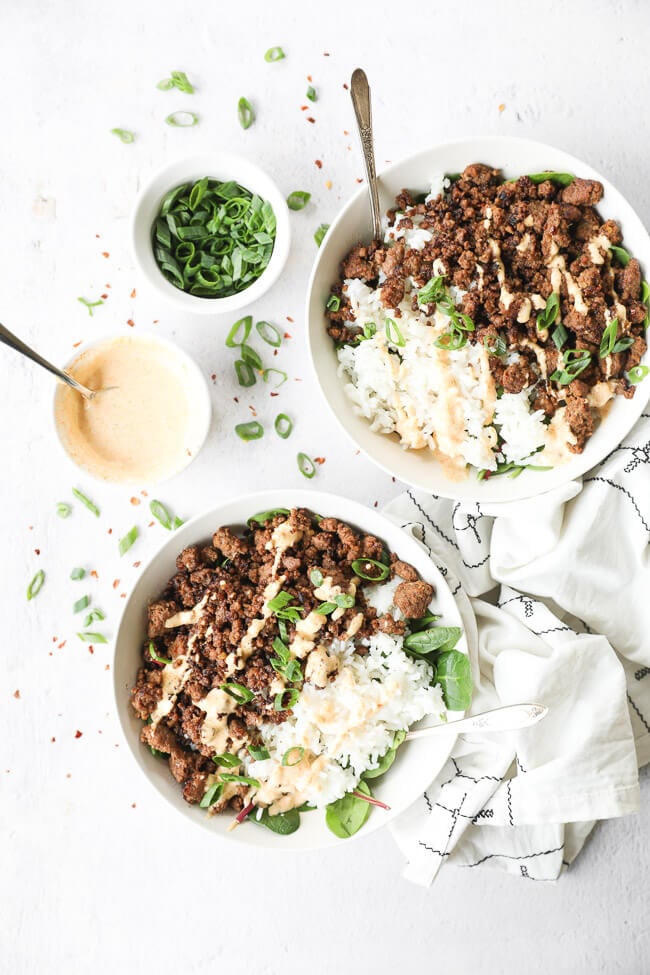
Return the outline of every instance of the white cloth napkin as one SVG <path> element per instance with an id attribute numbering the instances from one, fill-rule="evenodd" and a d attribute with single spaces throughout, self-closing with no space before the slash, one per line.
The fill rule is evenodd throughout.
<path id="1" fill-rule="evenodd" d="M 638 767 L 650 761 L 650 412 L 645 412 L 625 442 L 582 479 L 537 498 L 505 505 L 463 504 L 409 490 L 386 508 L 386 513 L 424 544 L 456 597 L 468 637 L 475 685 L 472 713 L 517 701 L 548 704 L 550 712 L 538 726 L 505 735 L 459 737 L 449 761 L 421 799 L 394 822 L 393 833 L 408 862 L 403 875 L 418 884 L 430 884 L 445 861 L 468 867 L 494 866 L 533 880 L 553 880 L 577 856 L 596 820 L 633 813 L 639 805 Z"/>

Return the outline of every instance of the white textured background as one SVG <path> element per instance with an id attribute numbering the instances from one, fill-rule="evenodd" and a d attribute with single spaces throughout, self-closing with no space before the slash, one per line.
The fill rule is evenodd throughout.
<path id="1" fill-rule="evenodd" d="M 0 318 L 58 362 L 70 357 L 74 343 L 101 335 L 153 329 L 176 340 L 212 375 L 215 416 L 208 448 L 188 471 L 156 493 L 184 518 L 232 494 L 269 485 L 303 483 L 293 461 L 297 448 L 327 458 L 313 485 L 381 505 L 399 489 L 345 443 L 308 380 L 302 309 L 316 226 L 331 219 L 362 175 L 348 94 L 342 87 L 355 65 L 365 65 L 373 86 L 378 165 L 455 136 L 502 133 L 545 139 L 586 159 L 617 184 L 647 222 L 650 218 L 646 157 L 650 128 L 646 100 L 650 6 L 631 0 L 442 3 L 326 2 L 172 3 L 168 0 L 0 1 Z M 131 562 L 148 558 L 164 534 L 123 491 L 97 487 L 74 472 L 55 447 L 50 422 L 52 382 L 13 353 L 0 350 L 2 613 L 6 623 L 0 655 L 0 972 L 210 972 L 228 969 L 248 974 L 358 972 L 538 973 L 547 972 L 643 974 L 648 971 L 648 776 L 643 783 L 644 809 L 639 816 L 600 827 L 575 867 L 556 885 L 535 884 L 489 871 L 444 869 L 433 890 L 421 891 L 400 880 L 400 857 L 386 832 L 330 852 L 280 860 L 215 843 L 161 804 L 139 778 L 120 740 L 111 697 L 111 645 L 90 652 L 76 638 L 71 602 L 87 590 L 108 615 L 107 632 L 113 633 L 122 599 L 138 574 Z M 172 158 L 214 146 L 249 155 L 264 166 L 284 190 L 309 189 L 313 202 L 293 219 L 291 258 L 281 282 L 253 309 L 256 315 L 285 325 L 292 336 L 277 359 L 292 377 L 274 402 L 263 389 L 236 404 L 231 355 L 222 344 L 229 321 L 187 321 L 141 292 L 128 249 L 128 217 L 141 180 Z M 297 419 L 293 438 L 243 445 L 232 433 L 233 424 L 249 417 L 249 403 L 268 421 L 279 404 Z M 78 506 L 65 522 L 54 511 L 76 483 L 103 508 L 100 522 Z M 186 70 L 199 89 L 195 97 L 155 89 L 172 68 Z M 192 130 L 170 130 L 163 117 L 180 107 L 198 110 L 202 122 Z M 246 133 L 237 125 L 236 102 L 243 94 L 256 106 L 257 122 Z M 144 536 L 124 559 L 117 558 L 116 541 L 135 522 Z M 40 566 L 48 580 L 37 601 L 25 603 L 25 584 Z M 98 570 L 98 581 L 71 583 L 68 572 L 76 563 Z M 75 298 L 104 294 L 111 296 L 91 319 Z M 137 143 L 125 147 L 108 131 L 115 125 L 135 130 Z M 284 46 L 287 60 L 269 66 L 262 54 L 275 43 Z M 301 113 L 309 73 L 320 99 Z M 36 216 L 34 202 L 53 200 L 57 216 Z"/>

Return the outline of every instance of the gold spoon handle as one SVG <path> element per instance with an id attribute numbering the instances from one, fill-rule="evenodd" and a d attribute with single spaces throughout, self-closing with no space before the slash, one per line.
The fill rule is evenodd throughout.
<path id="1" fill-rule="evenodd" d="M 370 198 L 373 227 L 373 236 L 375 240 L 381 240 L 381 217 L 376 173 L 372 126 L 371 101 L 370 89 L 366 73 L 360 68 L 356 68 L 353 73 L 351 79 L 350 92 L 357 123 L 361 144 Z"/>
<path id="2" fill-rule="evenodd" d="M 67 384 L 89 400 L 94 398 L 95 392 L 77 382 L 74 378 L 45 359 L 0 323 L 0 342 L 13 349 L 53 374 L 61 381 Z"/>

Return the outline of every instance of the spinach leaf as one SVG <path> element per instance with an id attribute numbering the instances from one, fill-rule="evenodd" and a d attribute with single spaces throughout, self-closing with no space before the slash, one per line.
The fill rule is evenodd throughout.
<path id="1" fill-rule="evenodd" d="M 409 634 L 404 641 L 404 649 L 415 656 L 425 656 L 444 647 L 448 650 L 453 648 L 460 638 L 462 632 L 459 627 L 434 627 L 426 630 Z"/>
<path id="2" fill-rule="evenodd" d="M 259 824 L 280 835 L 289 835 L 297 830 L 300 825 L 300 815 L 298 809 L 291 809 L 286 812 L 275 815 L 269 814 L 268 809 L 264 808 L 259 820 L 255 815 L 251 817 L 251 821 Z"/>
<path id="3" fill-rule="evenodd" d="M 326 807 L 326 823 L 329 829 L 339 838 L 348 838 L 358 832 L 367 820 L 371 810 L 371 804 L 349 793 Z M 372 795 L 370 788 L 362 779 L 355 790 L 369 796 Z"/>
<path id="4" fill-rule="evenodd" d="M 470 706 L 472 695 L 472 684 L 470 664 L 467 656 L 453 648 L 440 653 L 437 663 L 437 681 L 441 686 L 446 707 L 450 710 L 465 710 Z"/>
<path id="5" fill-rule="evenodd" d="M 397 749 L 405 739 L 406 731 L 396 732 L 391 746 L 381 759 L 377 768 L 369 770 L 364 773 L 364 780 L 377 778 L 385 773 L 392 765 L 396 757 Z"/>

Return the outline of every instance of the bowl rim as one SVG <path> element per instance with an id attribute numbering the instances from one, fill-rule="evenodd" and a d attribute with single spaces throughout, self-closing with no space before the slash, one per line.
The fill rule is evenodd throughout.
<path id="1" fill-rule="evenodd" d="M 327 250 L 327 234 L 313 262 L 306 293 L 305 312 L 308 352 L 313 375 L 330 412 L 351 443 L 384 472 L 410 487 L 466 503 L 480 503 L 501 504 L 541 496 L 581 477 L 590 470 L 602 463 L 605 458 L 628 434 L 645 408 L 650 397 L 650 379 L 648 379 L 646 395 L 639 395 L 639 389 L 633 399 L 626 401 L 626 422 L 620 426 L 625 428 L 615 444 L 609 444 L 600 456 L 593 457 L 586 451 L 577 455 L 566 464 L 553 469 L 557 473 L 552 483 L 529 481 L 525 477 L 509 481 L 510 489 L 506 497 L 500 497 L 501 491 L 494 488 L 494 481 L 477 481 L 474 490 L 469 488 L 470 480 L 455 482 L 441 475 L 434 486 L 404 474 L 379 458 L 353 434 L 328 397 L 317 361 L 314 344 L 317 327 L 311 309 L 316 279 Z M 462 151 L 475 152 L 479 143 L 484 154 L 488 155 L 491 150 L 503 152 L 503 148 L 513 144 L 531 150 L 560 154 L 567 164 L 589 177 L 601 180 L 606 190 L 612 189 L 621 199 L 645 233 L 650 254 L 650 235 L 636 210 L 615 185 L 586 162 L 566 150 L 541 141 L 518 136 L 498 135 L 477 135 L 434 144 L 388 165 L 377 174 L 380 182 L 406 166 L 416 166 L 434 153 L 449 151 Z M 328 233 L 345 223 L 350 211 L 369 190 L 365 182 L 355 190 L 343 205 L 331 224 Z M 650 345 L 642 360 L 650 365 Z M 645 269 L 650 276 L 650 262 Z M 377 432 L 374 437 L 386 437 Z"/>
<path id="2" fill-rule="evenodd" d="M 140 331 L 131 333 L 105 334 L 83 343 L 61 367 L 64 371 L 69 369 L 81 355 L 95 348 L 121 340 L 141 342 L 147 341 L 165 348 L 185 363 L 190 374 L 189 382 L 200 401 L 201 421 L 197 428 L 196 448 L 187 461 L 163 477 L 152 480 L 143 479 L 114 481 L 100 477 L 76 461 L 68 452 L 61 437 L 56 416 L 56 403 L 62 383 L 57 381 L 53 392 L 50 413 L 50 422 L 54 432 L 54 439 L 62 455 L 77 471 L 90 478 L 96 483 L 115 489 L 126 489 L 136 487 L 151 487 L 165 483 L 185 470 L 192 464 L 203 450 L 211 427 L 213 412 L 210 390 L 208 382 L 194 358 L 174 341 L 149 331 Z"/>
<path id="3" fill-rule="evenodd" d="M 159 295 L 186 312 L 202 316 L 228 314 L 255 302 L 272 287 L 281 275 L 289 255 L 291 235 L 288 205 L 278 186 L 265 170 L 246 157 L 223 150 L 208 150 L 190 155 L 177 157 L 154 170 L 140 189 L 131 212 L 129 232 L 131 250 L 137 268 L 149 286 Z M 206 173 L 206 169 L 227 169 L 232 171 L 232 178 L 238 179 L 237 173 L 248 171 L 249 179 L 265 188 L 260 194 L 271 203 L 276 217 L 276 233 L 274 247 L 269 263 L 260 276 L 244 290 L 223 298 L 210 298 L 192 295 L 177 288 L 165 279 L 155 260 L 150 242 L 151 229 L 149 211 L 156 212 L 164 195 L 175 185 L 200 177 L 196 176 L 183 177 L 183 173 Z M 241 184 L 249 189 L 244 178 Z M 149 227 L 142 226 L 146 219 Z"/>
<path id="4" fill-rule="evenodd" d="M 221 513 L 234 505 L 245 506 L 252 512 L 278 504 L 278 495 L 285 498 L 289 507 L 302 506 L 326 510 L 325 506 L 333 502 L 352 509 L 349 516 L 351 523 L 361 527 L 361 517 L 378 523 L 394 536 L 403 536 L 406 547 L 417 546 L 422 550 L 419 560 L 427 563 L 427 572 L 435 580 L 436 596 L 439 591 L 444 591 L 444 600 L 453 606 L 453 613 L 462 627 L 462 635 L 458 645 L 459 650 L 469 656 L 469 646 L 477 644 L 476 621 L 470 608 L 462 609 L 447 583 L 438 564 L 403 526 L 384 513 L 338 494 L 306 488 L 285 488 L 277 486 L 238 497 L 232 495 L 202 510 L 178 529 L 191 539 L 196 526 L 207 518 L 219 518 Z M 222 833 L 211 828 L 208 819 L 192 814 L 196 807 L 181 803 L 170 798 L 162 793 L 152 776 L 139 759 L 145 746 L 139 740 L 133 741 L 127 723 L 130 712 L 130 701 L 125 698 L 125 688 L 120 676 L 118 660 L 124 653 L 126 618 L 135 597 L 147 599 L 144 580 L 158 559 L 171 548 L 178 534 L 174 533 L 171 537 L 164 539 L 142 568 L 137 581 L 122 608 L 113 643 L 112 668 L 112 686 L 119 727 L 132 761 L 137 766 L 151 793 L 182 816 L 221 842 L 232 838 L 246 846 L 274 853 L 300 853 L 340 846 L 340 840 L 328 834 L 326 842 L 306 843 L 292 847 L 278 847 L 262 833 L 261 839 L 249 843 L 240 831 Z M 434 779 L 452 752 L 457 736 L 451 732 L 437 739 L 421 739 L 425 742 L 437 741 L 437 752 L 424 788 Z M 387 825 L 417 801 L 417 795 L 405 805 L 394 809 L 383 819 L 372 823 L 370 829 L 363 829 L 347 839 L 362 839 Z M 177 544 L 176 551 L 197 541 L 195 535 L 193 540 L 186 540 Z M 466 712 L 454 712 L 460 719 Z M 141 587 L 145 589 L 143 598 L 140 593 Z"/>

